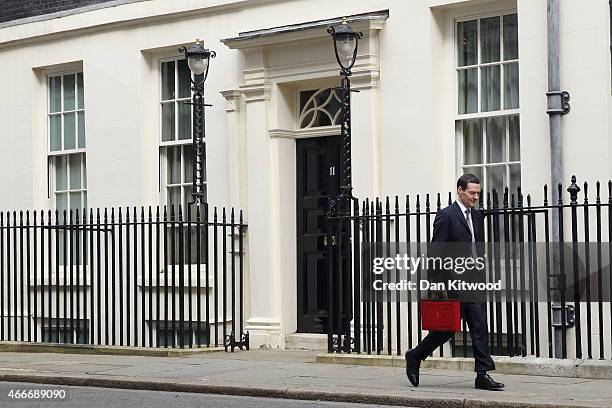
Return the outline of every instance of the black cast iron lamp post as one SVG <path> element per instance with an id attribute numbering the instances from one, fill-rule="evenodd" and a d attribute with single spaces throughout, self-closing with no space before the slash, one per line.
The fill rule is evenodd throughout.
<path id="1" fill-rule="evenodd" d="M 351 70 L 355 63 L 357 54 L 359 40 L 364 36 L 361 32 L 355 32 L 347 22 L 345 17 L 342 23 L 334 26 L 330 26 L 327 30 L 333 39 L 335 55 L 338 63 L 341 69 L 340 73 L 342 78 L 341 83 L 341 133 L 343 141 L 342 154 L 343 176 L 341 187 L 341 202 L 346 201 L 343 203 L 337 203 L 345 210 L 351 210 L 347 203 L 352 196 L 351 167 L 351 124 L 350 101 L 351 86 L 350 82 Z"/>
<path id="2" fill-rule="evenodd" d="M 194 150 L 192 194 L 193 200 L 190 204 L 200 204 L 206 195 L 204 188 L 205 167 L 204 169 L 205 157 L 204 134 L 205 130 L 204 121 L 204 106 L 211 106 L 204 103 L 204 83 L 208 75 L 209 66 L 210 59 L 216 57 L 216 53 L 205 48 L 199 38 L 190 48 L 182 47 L 178 50 L 186 56 L 189 68 L 193 74 L 193 78 L 190 76 L 193 94 L 192 98 L 193 112 L 193 152 Z"/>
<path id="3" fill-rule="evenodd" d="M 354 32 L 345 17 L 341 24 L 330 26 L 326 31 L 332 36 L 336 60 L 340 66 L 341 84 L 341 106 L 340 119 L 342 142 L 342 179 L 340 189 L 340 195 L 329 198 L 328 217 L 351 215 L 351 201 L 357 201 L 352 194 L 351 167 L 351 119 L 350 104 L 351 86 L 350 82 L 351 70 L 355 63 L 356 59 L 359 39 L 363 36 L 361 32 Z M 329 273 L 328 314 L 328 352 L 333 350 L 333 336 L 334 326 L 338 337 L 337 341 L 338 353 L 343 349 L 350 352 L 352 339 L 350 337 L 349 322 L 351 318 L 351 296 L 347 294 L 346 288 L 350 287 L 350 274 L 348 268 L 340 265 L 334 273 Z M 348 260 L 344 265 L 350 265 L 351 253 L 351 229 L 350 224 L 338 219 L 335 227 L 329 222 L 327 236 L 328 242 L 333 242 L 334 236 L 332 231 L 336 231 L 338 240 L 337 245 L 337 256 Z M 328 262 L 332 262 L 333 257 L 331 248 L 328 247 Z M 338 292 L 333 296 L 334 279 L 337 281 Z M 336 309 L 334 298 L 341 299 Z M 343 343 L 341 339 L 342 326 L 345 334 Z"/>

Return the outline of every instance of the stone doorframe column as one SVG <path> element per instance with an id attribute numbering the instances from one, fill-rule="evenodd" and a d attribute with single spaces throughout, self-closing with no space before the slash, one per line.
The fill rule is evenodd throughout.
<path id="1" fill-rule="evenodd" d="M 284 347 L 284 335 L 295 332 L 297 325 L 296 238 L 296 172 L 295 139 L 339 134 L 339 126 L 322 129 L 296 129 L 296 90 L 306 85 L 327 84 L 339 84 L 339 72 L 327 26 L 342 22 L 342 17 L 332 19 L 246 33 L 222 41 L 225 45 L 242 53 L 244 59 L 243 82 L 235 89 L 222 92 L 228 103 L 229 170 L 233 205 L 243 205 L 248 225 L 248 282 L 245 313 L 247 319 L 245 329 L 249 331 L 252 347 Z M 353 179 L 355 195 L 364 197 L 378 194 L 380 189 L 378 98 L 379 59 L 378 34 L 388 16 L 388 11 L 347 17 L 355 31 L 363 31 L 364 37 L 360 43 L 357 61 L 353 70 L 353 88 L 361 92 L 353 95 Z"/>

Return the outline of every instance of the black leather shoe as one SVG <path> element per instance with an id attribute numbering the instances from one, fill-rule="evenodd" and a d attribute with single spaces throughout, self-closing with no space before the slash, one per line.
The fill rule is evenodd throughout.
<path id="1" fill-rule="evenodd" d="M 406 367 L 406 373 L 407 377 L 413 386 L 418 387 L 419 383 L 419 372 L 420 364 L 421 360 L 414 355 L 414 351 L 410 350 L 405 353 Z"/>
<path id="2" fill-rule="evenodd" d="M 492 390 L 502 390 L 505 384 L 494 381 L 489 375 L 485 373 L 484 375 L 477 375 L 475 382 L 475 389 Z"/>

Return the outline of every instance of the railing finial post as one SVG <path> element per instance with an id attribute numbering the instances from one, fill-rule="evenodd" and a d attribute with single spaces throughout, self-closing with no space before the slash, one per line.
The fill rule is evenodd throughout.
<path id="1" fill-rule="evenodd" d="M 576 183 L 576 177 L 574 174 L 571 179 L 571 183 L 567 190 L 570 194 L 570 204 L 577 204 L 577 200 L 578 194 L 581 190 L 579 186 Z"/>

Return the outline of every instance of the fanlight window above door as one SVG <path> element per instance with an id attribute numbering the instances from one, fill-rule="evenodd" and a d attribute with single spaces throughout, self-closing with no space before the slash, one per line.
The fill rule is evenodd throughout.
<path id="1" fill-rule="evenodd" d="M 323 89 L 303 91 L 299 92 L 300 104 L 300 114 L 297 122 L 300 129 L 335 125 L 340 124 L 341 102 L 339 91 L 333 88 L 323 88 Z"/>

